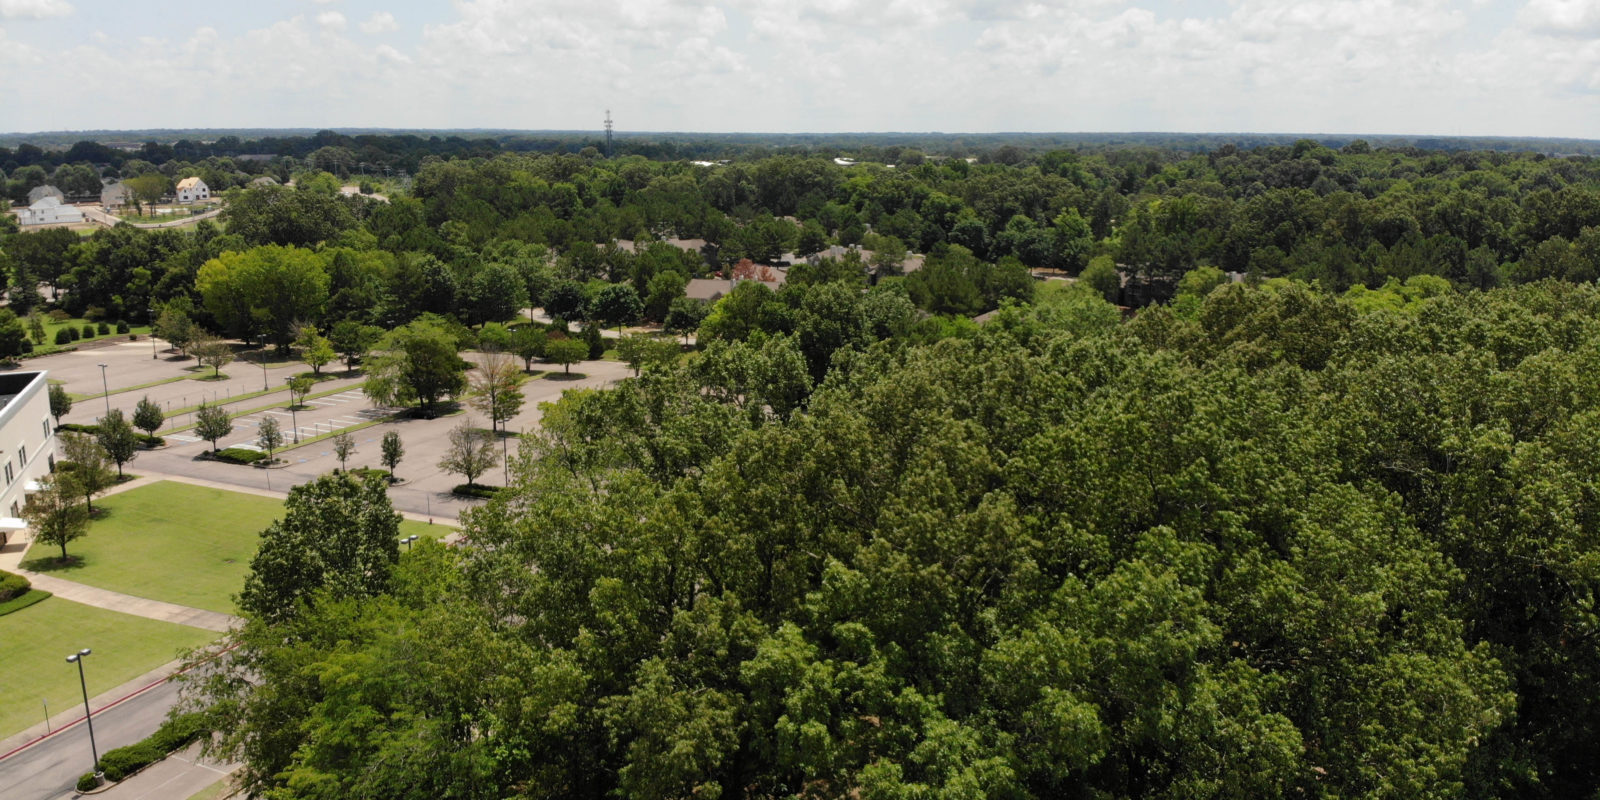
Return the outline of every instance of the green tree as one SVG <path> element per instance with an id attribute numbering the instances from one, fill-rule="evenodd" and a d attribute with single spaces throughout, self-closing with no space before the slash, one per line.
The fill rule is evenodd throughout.
<path id="1" fill-rule="evenodd" d="M 1078 277 L 1079 281 L 1088 285 L 1098 292 L 1109 302 L 1117 302 L 1121 284 L 1119 275 L 1112 259 L 1107 256 L 1094 258 Z"/>
<path id="2" fill-rule="evenodd" d="M 184 310 L 169 304 L 161 313 L 154 326 L 153 334 L 167 341 L 171 347 L 181 352 L 187 352 L 198 336 L 203 336 L 205 332 L 199 329 Z"/>
<path id="3" fill-rule="evenodd" d="M 243 613 L 273 624 L 287 623 L 321 591 L 338 598 L 366 598 L 380 595 L 389 588 L 392 572 L 397 561 L 400 515 L 393 510 L 382 482 L 370 478 L 359 482 L 347 473 L 323 476 L 291 489 L 285 505 L 285 516 L 262 532 L 260 548 L 253 558 L 238 602 Z"/>
<path id="4" fill-rule="evenodd" d="M 120 409 L 114 409 L 101 419 L 96 437 L 98 443 L 112 461 L 116 464 L 119 478 L 123 475 L 123 466 L 136 458 L 139 441 L 133 428 L 128 422 Z"/>
<path id="5" fill-rule="evenodd" d="M 220 378 L 220 368 L 232 362 L 236 356 L 232 347 L 226 340 L 200 332 L 190 344 L 189 353 L 194 356 L 200 364 L 213 367 L 213 378 Z"/>
<path id="6" fill-rule="evenodd" d="M 565 338 L 550 341 L 546 344 L 544 357 L 552 363 L 561 364 L 564 368 L 564 373 L 570 373 L 570 365 L 585 360 L 589 352 L 589 346 L 581 340 Z"/>
<path id="7" fill-rule="evenodd" d="M 380 442 L 381 462 L 389 470 L 391 479 L 397 478 L 395 472 L 404 454 L 403 444 L 400 435 L 395 431 L 386 432 Z"/>
<path id="8" fill-rule="evenodd" d="M 145 396 L 136 404 L 132 418 L 132 424 L 137 428 L 152 436 L 165 423 L 165 415 L 160 405 Z"/>
<path id="9" fill-rule="evenodd" d="M 468 486 L 475 486 L 476 478 L 485 473 L 494 466 L 496 459 L 492 434 L 473 426 L 469 420 L 465 420 L 449 431 L 447 449 L 438 464 L 439 468 L 449 473 L 462 475 L 466 480 Z"/>
<path id="10" fill-rule="evenodd" d="M 520 390 L 526 377 L 510 355 L 499 353 L 489 353 L 482 357 L 476 367 L 468 372 L 469 404 L 490 420 L 492 430 L 515 416 L 521 409 L 525 397 Z"/>
<path id="11" fill-rule="evenodd" d="M 40 477 L 40 489 L 29 495 L 22 516 L 27 520 L 35 542 L 60 548 L 60 561 L 64 562 L 68 559 L 67 544 L 86 535 L 89 521 L 89 513 L 86 507 L 77 503 L 81 490 L 72 483 L 72 478 L 65 473 Z"/>
<path id="12" fill-rule="evenodd" d="M 285 439 L 280 427 L 275 418 L 271 417 L 265 417 L 258 426 L 256 445 L 267 455 L 266 463 L 272 463 L 274 452 L 283 446 Z"/>
<path id="13" fill-rule="evenodd" d="M 600 290 L 589 303 L 588 320 L 601 325 L 615 325 L 620 332 L 624 325 L 636 323 L 644 311 L 644 306 L 633 286 L 626 284 L 611 284 Z"/>
<path id="14" fill-rule="evenodd" d="M 313 374 L 320 375 L 320 368 L 335 359 L 335 352 L 331 341 L 321 335 L 315 326 L 305 325 L 301 329 L 295 345 L 301 348 L 301 360 L 313 368 Z"/>
<path id="15" fill-rule="evenodd" d="M 48 398 L 51 415 L 55 418 L 56 424 L 59 428 L 61 417 L 69 412 L 73 406 L 73 401 L 63 385 L 51 383 L 48 390 Z"/>
<path id="16" fill-rule="evenodd" d="M 347 370 L 353 370 L 356 361 L 364 358 L 382 336 L 383 330 L 374 326 L 361 324 L 352 320 L 345 320 L 336 324 L 331 331 L 330 342 L 345 362 Z"/>
<path id="17" fill-rule="evenodd" d="M 293 337 L 295 324 L 299 320 L 319 318 L 327 301 L 330 281 L 321 256 L 313 251 L 295 247 L 263 246 L 239 252 L 225 252 L 200 266 L 195 285 L 211 315 L 234 336 L 258 335 L 276 344 L 280 352 L 285 352 Z"/>
<path id="18" fill-rule="evenodd" d="M 35 345 L 41 345 L 45 344 L 47 333 L 45 328 L 43 315 L 35 311 L 28 315 L 27 321 L 29 333 L 31 339 Z"/>
<path id="19" fill-rule="evenodd" d="M 355 441 L 347 431 L 341 431 L 332 438 L 334 454 L 339 459 L 341 472 L 345 470 L 347 460 L 355 451 Z"/>
<path id="20" fill-rule="evenodd" d="M 430 414 L 434 404 L 443 396 L 460 394 L 466 386 L 457 340 L 438 320 L 422 318 L 390 332 L 375 345 L 373 353 L 366 360 L 366 379 L 362 389 L 375 403 L 397 405 L 416 402 L 422 414 Z"/>
<path id="21" fill-rule="evenodd" d="M 291 395 L 291 405 L 298 407 L 304 407 L 305 399 L 315 384 L 315 380 L 309 376 L 300 375 L 289 378 L 286 385 Z"/>
<path id="22" fill-rule="evenodd" d="M 543 329 L 533 325 L 526 325 L 511 332 L 508 350 L 524 360 L 524 369 L 531 371 L 533 359 L 544 356 L 548 333 Z"/>
<path id="23" fill-rule="evenodd" d="M 708 305 L 704 301 L 687 297 L 673 299 L 663 323 L 663 330 L 668 333 L 681 334 L 685 337 L 685 344 L 688 344 L 688 336 L 699 328 L 709 311 Z"/>
<path id="24" fill-rule="evenodd" d="M 88 434 L 69 431 L 62 431 L 57 434 L 65 460 L 70 464 L 71 479 L 69 483 L 83 493 L 87 512 L 93 514 L 92 500 L 94 496 L 110 488 L 114 480 L 105 450 Z"/>
<path id="25" fill-rule="evenodd" d="M 219 406 L 208 405 L 202 401 L 196 412 L 195 431 L 202 439 L 211 443 L 213 447 L 213 453 L 217 451 L 217 441 L 230 434 L 233 428 L 232 422 L 227 412 Z"/>
<path id="26" fill-rule="evenodd" d="M 23 354 L 31 349 L 26 328 L 21 320 L 9 309 L 0 309 L 0 358 L 14 358 Z"/>

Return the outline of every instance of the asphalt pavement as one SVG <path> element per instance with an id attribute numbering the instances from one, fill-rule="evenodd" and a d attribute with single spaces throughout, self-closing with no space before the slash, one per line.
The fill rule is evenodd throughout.
<path id="1" fill-rule="evenodd" d="M 81 721 L 58 730 L 43 741 L 0 759 L 0 796 L 8 800 L 53 800 L 76 797 L 75 785 L 79 777 L 92 769 L 93 763 L 87 726 Z M 134 744 L 154 732 L 166 717 L 167 712 L 178 700 L 179 684 L 170 681 L 161 683 L 113 706 L 96 712 L 93 717 L 94 738 L 100 754 L 114 748 Z"/>

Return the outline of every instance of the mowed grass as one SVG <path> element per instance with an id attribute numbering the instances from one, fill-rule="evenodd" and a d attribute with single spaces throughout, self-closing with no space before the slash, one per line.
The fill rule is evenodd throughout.
<path id="1" fill-rule="evenodd" d="M 77 667 L 64 661 L 66 656 L 87 647 L 94 652 L 84 661 L 86 686 L 91 697 L 114 688 L 177 658 L 182 651 L 216 639 L 218 633 L 104 610 L 53 597 L 38 604 L 0 618 L 0 667 L 7 676 L 5 692 L 0 692 L 0 738 L 10 736 L 45 720 L 45 702 L 52 715 L 82 706 Z"/>
<path id="2" fill-rule="evenodd" d="M 250 560 L 256 552 L 261 531 L 283 515 L 283 504 L 276 499 L 169 481 L 162 481 L 95 501 L 95 506 L 106 511 L 93 522 L 87 536 L 70 544 L 67 551 L 79 561 L 64 567 L 52 566 L 50 549 L 34 549 L 28 568 L 66 579 L 131 595 L 224 613 L 235 613 L 234 597 L 242 588 Z M 401 523 L 401 537 L 413 534 L 435 538 L 448 534 L 451 527 L 406 521 Z"/>

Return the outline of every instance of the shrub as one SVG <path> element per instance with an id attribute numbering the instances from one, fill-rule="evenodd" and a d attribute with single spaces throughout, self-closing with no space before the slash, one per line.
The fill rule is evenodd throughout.
<path id="1" fill-rule="evenodd" d="M 71 333 L 71 329 L 67 328 L 59 328 L 54 335 L 54 344 L 59 345 L 68 345 L 73 339 Z"/>
<path id="2" fill-rule="evenodd" d="M 76 786 L 77 792 L 89 792 L 99 786 L 99 781 L 93 772 L 85 772 L 77 781 Z"/>
<path id="3" fill-rule="evenodd" d="M 8 601 L 27 593 L 31 588 L 31 584 L 28 579 L 20 575 L 0 570 L 0 602 Z"/>
<path id="4" fill-rule="evenodd" d="M 91 321 L 97 321 L 103 319 L 106 315 L 105 308 L 100 306 L 88 306 L 84 314 L 85 319 Z"/>
<path id="5" fill-rule="evenodd" d="M 102 336 L 111 334 L 111 328 L 109 324 L 103 321 L 96 324 L 96 334 Z"/>
<path id="6" fill-rule="evenodd" d="M 454 487 L 452 491 L 455 495 L 488 499 L 493 497 L 505 488 L 501 487 L 478 485 L 461 484 Z"/>
<path id="7" fill-rule="evenodd" d="M 198 739 L 206 733 L 204 717 L 199 713 L 179 714 L 163 722 L 159 729 L 146 740 L 163 753 L 173 752 L 186 746 Z"/>
<path id="8" fill-rule="evenodd" d="M 127 322 L 123 321 L 118 321 L 116 324 L 116 332 L 119 334 L 127 334 L 130 332 L 130 328 Z"/>
<path id="9" fill-rule="evenodd" d="M 100 765 L 108 781 L 119 782 L 129 775 L 148 765 L 165 758 L 166 754 L 147 739 L 133 745 L 113 749 L 101 755 Z"/>
<path id="10" fill-rule="evenodd" d="M 267 458 L 266 453 L 242 448 L 227 448 L 213 454 L 214 458 L 225 462 L 246 465 L 254 464 Z"/>
<path id="11" fill-rule="evenodd" d="M 358 479 L 364 480 L 369 477 L 379 477 L 389 482 L 393 482 L 392 476 L 388 470 L 373 468 L 357 468 L 347 471 Z"/>
<path id="12" fill-rule="evenodd" d="M 47 315 L 53 322 L 63 322 L 70 319 L 71 315 L 65 311 L 60 309 L 56 309 L 48 312 Z"/>
<path id="13" fill-rule="evenodd" d="M 58 431 L 78 432 L 93 435 L 98 435 L 101 426 L 93 424 L 65 423 L 57 427 Z M 147 447 L 158 447 L 164 445 L 164 438 L 135 431 L 134 435 L 136 440 Z"/>
<path id="14" fill-rule="evenodd" d="M 81 337 L 81 333 L 80 329 L 74 326 L 69 326 L 63 329 L 69 334 L 71 341 L 78 341 Z"/>
<path id="15" fill-rule="evenodd" d="M 95 327 L 91 324 L 87 323 L 82 326 L 81 332 L 83 338 L 87 339 L 95 337 Z"/>

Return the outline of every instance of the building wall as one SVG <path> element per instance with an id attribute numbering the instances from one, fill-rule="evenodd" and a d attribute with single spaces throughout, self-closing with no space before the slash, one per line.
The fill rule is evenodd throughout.
<path id="1" fill-rule="evenodd" d="M 53 419 L 49 415 L 48 391 L 46 373 L 40 372 L 15 372 L 0 374 L 0 393 L 9 394 L 19 390 L 6 384 L 20 384 L 20 393 L 13 397 L 0 412 L 0 494 L 0 516 L 17 516 L 26 501 L 24 487 L 29 481 L 37 480 L 51 471 L 56 451 Z"/>
<path id="2" fill-rule="evenodd" d="M 209 189 L 203 182 L 196 186 L 189 188 L 179 189 L 177 193 L 177 202 L 181 204 L 186 204 L 201 201 L 209 198 Z"/>
<path id="3" fill-rule="evenodd" d="M 22 209 L 18 212 L 18 224 L 25 225 L 63 223 L 84 222 L 82 211 L 72 206 L 60 206 L 37 209 L 28 208 Z"/>

